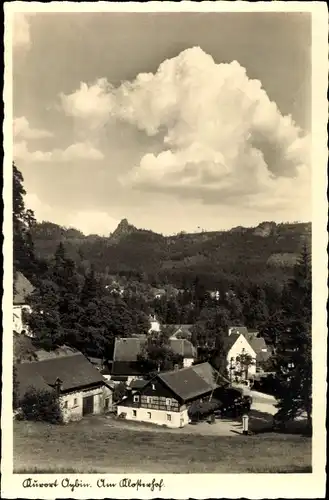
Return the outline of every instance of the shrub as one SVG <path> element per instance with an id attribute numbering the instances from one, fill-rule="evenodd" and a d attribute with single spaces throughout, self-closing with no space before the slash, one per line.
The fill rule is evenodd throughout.
<path id="1" fill-rule="evenodd" d="M 127 395 L 127 387 L 125 383 L 123 382 L 121 382 L 114 387 L 113 396 L 113 402 L 116 403 L 120 402 L 123 398 L 123 397 Z"/>
<path id="2" fill-rule="evenodd" d="M 37 390 L 32 388 L 26 392 L 20 403 L 23 420 L 44 421 L 51 423 L 62 423 L 62 415 L 60 403 L 58 395 L 56 393 L 45 390 Z"/>

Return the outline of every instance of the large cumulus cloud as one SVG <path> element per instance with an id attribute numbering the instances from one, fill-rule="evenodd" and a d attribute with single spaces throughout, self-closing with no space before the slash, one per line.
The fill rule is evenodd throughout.
<path id="1" fill-rule="evenodd" d="M 84 83 L 74 94 L 61 96 L 63 108 L 67 114 L 80 118 L 95 128 L 113 120 L 127 122 L 151 136 L 159 135 L 163 144 L 163 150 L 156 154 L 148 153 L 120 180 L 142 190 L 168 192 L 176 195 L 200 199 L 206 203 L 221 204 L 239 203 L 246 206 L 256 205 L 260 208 L 268 209 L 298 206 L 310 200 L 310 171 L 309 160 L 310 142 L 290 116 L 282 116 L 276 104 L 270 100 L 260 81 L 249 79 L 245 69 L 237 62 L 216 64 L 211 56 L 196 47 L 184 51 L 174 58 L 165 60 L 155 73 L 140 73 L 133 82 L 125 82 L 116 88 L 103 78 L 89 86 Z"/>

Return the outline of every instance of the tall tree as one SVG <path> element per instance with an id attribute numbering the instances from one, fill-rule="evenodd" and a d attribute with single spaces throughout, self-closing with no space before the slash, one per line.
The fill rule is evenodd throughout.
<path id="1" fill-rule="evenodd" d="M 35 220 L 33 212 L 25 207 L 24 197 L 26 193 L 23 184 L 24 179 L 21 173 L 13 162 L 13 262 L 14 272 L 21 271 L 29 280 L 34 277 L 36 273 L 38 264 L 34 252 L 34 247 L 31 235 L 31 228 L 35 222 Z"/>
<path id="2" fill-rule="evenodd" d="M 182 366 L 183 361 L 183 357 L 172 350 L 169 341 L 168 331 L 161 334 L 155 333 L 148 336 L 146 341 L 142 348 L 141 352 L 138 356 L 138 360 L 144 369 L 149 372 L 168 370 L 172 370 L 175 365 Z"/>
<path id="3" fill-rule="evenodd" d="M 279 415 L 282 420 L 292 419 L 302 412 L 306 412 L 308 423 L 310 430 L 312 423 L 312 338 L 311 334 L 312 318 L 312 294 L 311 257 L 308 247 L 304 245 L 299 259 L 294 269 L 294 274 L 283 293 L 283 300 L 279 333 L 275 360 L 277 377 L 279 383 L 278 400 Z"/>

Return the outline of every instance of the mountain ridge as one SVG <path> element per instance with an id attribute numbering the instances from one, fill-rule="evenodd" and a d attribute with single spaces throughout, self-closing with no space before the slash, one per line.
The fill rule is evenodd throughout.
<path id="1" fill-rule="evenodd" d="M 206 231 L 198 233 L 188 233 L 182 232 L 167 237 L 149 230 L 139 229 L 129 223 L 127 219 L 123 219 L 114 232 L 107 237 L 92 235 L 85 236 L 77 230 L 64 228 L 49 222 L 37 223 L 32 230 L 36 253 L 39 257 L 47 259 L 52 258 L 59 242 L 63 243 L 69 256 L 75 261 L 78 266 L 88 268 L 92 265 L 99 274 L 106 275 L 117 275 L 136 276 L 149 282 L 170 283 L 181 288 L 192 281 L 196 275 L 201 276 L 209 288 L 215 288 L 219 283 L 236 280 L 277 281 L 282 284 L 290 275 L 305 239 L 311 240 L 311 223 L 278 223 L 266 221 L 253 228 L 236 227 L 226 231 Z"/>

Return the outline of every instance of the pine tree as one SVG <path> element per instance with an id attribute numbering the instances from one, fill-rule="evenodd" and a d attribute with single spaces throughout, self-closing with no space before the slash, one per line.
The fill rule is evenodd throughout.
<path id="1" fill-rule="evenodd" d="M 29 280 L 34 278 L 38 268 L 38 263 L 34 251 L 34 247 L 31 233 L 31 229 L 35 221 L 33 212 L 25 207 L 24 197 L 26 192 L 23 186 L 24 179 L 21 173 L 13 162 L 13 261 L 14 273 L 17 271 L 21 271 Z"/>
<path id="2" fill-rule="evenodd" d="M 281 420 L 294 419 L 299 413 L 306 412 L 309 429 L 311 429 L 312 421 L 312 338 L 311 334 L 312 312 L 312 294 L 311 263 L 310 252 L 305 244 L 294 270 L 294 276 L 289 282 L 282 296 L 283 300 L 277 332 L 278 340 L 275 361 L 277 377 L 279 382 L 278 403 L 278 416 Z"/>

